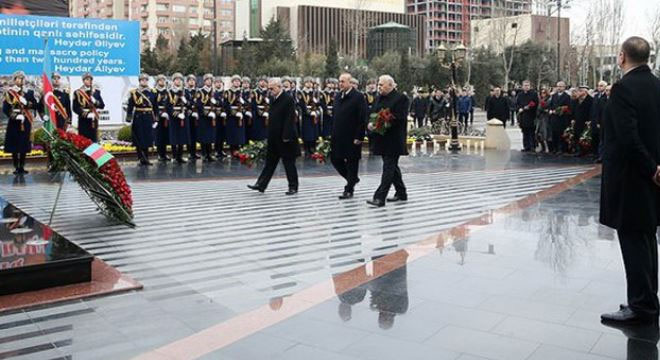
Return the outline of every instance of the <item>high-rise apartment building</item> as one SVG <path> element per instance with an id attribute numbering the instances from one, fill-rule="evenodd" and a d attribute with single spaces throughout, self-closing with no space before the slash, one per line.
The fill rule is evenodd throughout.
<path id="1" fill-rule="evenodd" d="M 443 44 L 460 44 L 469 45 L 471 41 L 471 20 L 507 16 L 514 16 L 532 13 L 532 0 L 406 0 L 406 10 L 407 14 L 425 15 L 427 24 L 426 49 L 433 49 Z"/>
<path id="2" fill-rule="evenodd" d="M 169 39 L 179 39 L 188 34 L 193 34 L 200 31 L 205 34 L 210 34 L 213 30 L 214 8 L 215 2 L 215 9 L 218 43 L 225 39 L 230 39 L 234 37 L 234 31 L 235 17 L 234 12 L 235 0 L 70 0 L 70 12 L 73 17 L 105 18 L 137 20 L 141 22 L 141 39 L 145 45 L 154 46 L 159 34 Z"/>

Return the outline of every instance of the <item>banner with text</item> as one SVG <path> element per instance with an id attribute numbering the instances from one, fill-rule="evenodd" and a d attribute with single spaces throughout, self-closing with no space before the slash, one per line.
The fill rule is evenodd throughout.
<path id="1" fill-rule="evenodd" d="M 96 76 L 135 76 L 139 74 L 140 66 L 139 22 L 116 20 L 10 15 L 0 15 L 0 71 L 4 74 L 10 74 L 20 69 L 29 75 L 41 74 L 43 61 L 44 40 L 48 39 L 52 65 L 51 70 L 65 75 L 78 76 L 88 71 Z"/>

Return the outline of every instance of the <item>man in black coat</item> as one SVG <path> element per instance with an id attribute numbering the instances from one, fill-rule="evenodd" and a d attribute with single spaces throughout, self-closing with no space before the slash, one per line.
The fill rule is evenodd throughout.
<path id="1" fill-rule="evenodd" d="M 643 323 L 657 323 L 660 310 L 657 294 L 658 290 L 658 263 L 656 233 L 660 220 L 660 145 L 660 81 L 652 73 L 647 65 L 650 52 L 650 43 L 639 37 L 631 37 L 623 43 L 617 62 L 622 70 L 623 78 L 613 86 L 605 114 L 603 126 L 605 139 L 602 175 L 600 218 L 602 224 L 617 230 L 626 274 L 628 303 L 616 312 L 602 315 L 601 320 L 620 324 Z"/>
<path id="2" fill-rule="evenodd" d="M 574 141 L 577 155 L 584 151 L 579 142 L 583 133 L 586 128 L 587 122 L 591 121 L 591 112 L 593 105 L 593 99 L 588 92 L 589 88 L 586 86 L 580 86 L 578 90 L 578 98 L 574 105 L 575 133 Z"/>
<path id="3" fill-rule="evenodd" d="M 522 91 L 517 94 L 515 107 L 518 109 L 518 122 L 522 131 L 523 139 L 523 152 L 529 152 L 534 151 L 536 147 L 535 138 L 535 124 L 537 109 L 539 101 L 537 93 L 531 89 L 531 81 L 525 80 L 522 85 Z"/>
<path id="4" fill-rule="evenodd" d="M 557 84 L 556 91 L 552 96 L 550 100 L 549 111 L 550 119 L 551 137 L 550 152 L 558 154 L 565 153 L 568 151 L 567 143 L 561 138 L 567 128 L 570 124 L 571 115 L 572 111 L 571 106 L 571 97 L 566 91 L 566 83 L 560 80 Z"/>
<path id="5" fill-rule="evenodd" d="M 343 193 L 338 199 L 349 199 L 353 197 L 354 187 L 360 181 L 358 177 L 359 162 L 361 157 L 361 148 L 365 133 L 365 124 L 367 104 L 364 96 L 358 91 L 353 89 L 350 82 L 351 78 L 350 74 L 345 73 L 340 76 L 339 81 L 340 92 L 336 96 L 334 103 L 334 121 L 331 133 L 331 145 L 330 160 L 337 171 L 347 182 Z"/>
<path id="6" fill-rule="evenodd" d="M 508 99 L 501 95 L 501 89 L 498 85 L 493 88 L 493 95 L 488 102 L 488 106 L 487 117 L 488 120 L 495 119 L 502 121 L 504 127 L 506 127 L 507 120 L 509 119 L 510 112 L 509 103 Z"/>
<path id="7" fill-rule="evenodd" d="M 288 182 L 288 190 L 285 195 L 295 195 L 298 191 L 298 179 L 297 170 L 295 166 L 295 159 L 301 154 L 298 142 L 298 136 L 296 127 L 295 104 L 293 97 L 287 93 L 283 91 L 281 80 L 274 78 L 269 81 L 268 88 L 272 96 L 271 104 L 269 114 L 269 122 L 267 144 L 266 164 L 255 185 L 248 185 L 249 188 L 263 193 L 267 187 L 272 177 L 280 159 L 282 159 Z"/>
<path id="8" fill-rule="evenodd" d="M 592 140 L 595 156 L 597 161 L 601 161 L 602 147 L 602 131 L 601 131 L 605 107 L 607 103 L 607 98 L 606 89 L 608 85 L 606 81 L 600 81 L 598 84 L 597 91 L 593 98 L 593 107 L 591 113 L 591 122 L 593 141 Z"/>
<path id="9" fill-rule="evenodd" d="M 425 124 L 425 119 L 428 112 L 429 105 L 429 101 L 428 94 L 425 89 L 420 89 L 419 93 L 412 101 L 410 112 L 415 119 L 417 127 L 423 127 Z"/>
<path id="10" fill-rule="evenodd" d="M 394 117 L 392 125 L 384 134 L 374 133 L 374 154 L 383 156 L 383 168 L 381 182 L 372 199 L 366 203 L 378 207 L 384 206 L 390 188 L 393 184 L 396 191 L 394 197 L 387 199 L 388 202 L 407 201 L 407 191 L 402 179 L 402 175 L 398 165 L 399 157 L 408 155 L 407 146 L 407 137 L 408 97 L 396 91 L 396 84 L 391 76 L 385 74 L 378 79 L 379 96 L 371 112 L 376 113 L 388 108 Z M 370 122 L 370 130 L 374 130 Z"/>

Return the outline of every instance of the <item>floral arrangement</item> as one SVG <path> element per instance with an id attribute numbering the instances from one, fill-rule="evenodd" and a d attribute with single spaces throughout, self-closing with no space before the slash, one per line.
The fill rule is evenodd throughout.
<path id="1" fill-rule="evenodd" d="M 251 165 L 254 161 L 258 161 L 266 159 L 267 147 L 267 141 L 249 141 L 249 143 L 238 150 L 234 155 L 237 159 L 238 158 L 241 164 L 246 164 Z"/>
<path id="2" fill-rule="evenodd" d="M 567 143 L 569 151 L 573 151 L 575 135 L 575 131 L 574 127 L 575 125 L 575 121 L 572 121 L 570 126 L 566 128 L 566 129 L 562 135 L 562 139 Z"/>
<path id="3" fill-rule="evenodd" d="M 376 133 L 380 135 L 384 135 L 389 128 L 391 127 L 394 120 L 394 116 L 392 112 L 387 108 L 378 111 L 370 114 L 370 118 L 369 127 L 371 131 Z"/>
<path id="4" fill-rule="evenodd" d="M 111 158 L 99 167 L 96 161 L 82 152 L 94 143 L 85 137 L 58 129 L 51 134 L 50 146 L 53 157 L 51 165 L 54 169 L 66 169 L 71 173 L 74 179 L 95 203 L 101 213 L 111 219 L 134 228 L 132 207 L 133 203 L 131 190 L 119 165 L 115 158 Z"/>
<path id="5" fill-rule="evenodd" d="M 581 135 L 579 141 L 580 150 L 582 154 L 585 154 L 590 152 L 591 150 L 593 138 L 592 140 L 591 122 L 587 122 L 585 125 L 585 129 Z"/>
<path id="6" fill-rule="evenodd" d="M 421 127 L 412 129 L 408 132 L 408 136 L 412 138 L 416 141 L 432 141 L 433 139 L 431 135 L 432 134 L 432 130 L 430 126 L 423 126 L 425 127 Z"/>
<path id="7" fill-rule="evenodd" d="M 555 114 L 559 116 L 570 115 L 571 115 L 571 110 L 569 106 L 560 106 L 555 109 Z"/>
<path id="8" fill-rule="evenodd" d="M 330 155 L 330 151 L 331 147 L 330 145 L 330 141 L 320 138 L 318 143 L 316 149 L 315 153 L 311 155 L 311 158 L 315 160 L 319 163 L 325 163 L 329 157 Z"/>

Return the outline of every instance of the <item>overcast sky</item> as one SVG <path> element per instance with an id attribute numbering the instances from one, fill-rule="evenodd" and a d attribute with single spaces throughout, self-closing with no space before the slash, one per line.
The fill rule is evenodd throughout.
<path id="1" fill-rule="evenodd" d="M 635 35 L 642 36 L 649 39 L 649 14 L 653 14 L 660 1 L 660 0 L 624 0 L 625 23 L 624 27 L 623 38 Z M 567 16 L 571 18 L 571 28 L 580 27 L 584 22 L 589 5 L 592 0 L 571 0 L 571 9 L 566 11 Z M 564 17 L 564 11 L 562 11 L 562 17 Z"/>

